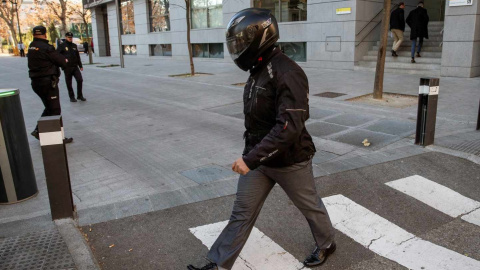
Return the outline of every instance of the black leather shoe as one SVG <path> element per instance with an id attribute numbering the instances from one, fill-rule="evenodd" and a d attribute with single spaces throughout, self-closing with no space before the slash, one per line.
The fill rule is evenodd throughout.
<path id="1" fill-rule="evenodd" d="M 77 102 L 77 99 L 73 98 L 70 98 L 70 102 Z"/>
<path id="2" fill-rule="evenodd" d="M 193 265 L 188 265 L 187 268 L 189 270 L 218 270 L 218 268 L 216 264 L 214 263 L 210 263 L 201 268 L 194 267 Z"/>
<path id="3" fill-rule="evenodd" d="M 413 58 L 412 57 L 411 63 L 416 63 L 415 59 Z"/>
<path id="4" fill-rule="evenodd" d="M 398 53 L 397 55 L 396 51 L 392 50 L 391 53 L 392 51 L 392 57 L 398 57 Z"/>
<path id="5" fill-rule="evenodd" d="M 33 130 L 35 131 L 31 132 L 32 137 L 33 135 L 38 141 L 39 139 L 39 134 L 37 130 Z"/>
<path id="6" fill-rule="evenodd" d="M 319 249 L 317 246 L 310 256 L 307 257 L 303 263 L 306 267 L 313 267 L 318 266 L 324 263 L 329 255 L 335 252 L 336 248 L 336 244 L 337 243 L 333 242 L 332 243 L 328 248 L 324 249 Z"/>
<path id="7" fill-rule="evenodd" d="M 77 99 L 82 101 L 86 101 L 87 100 L 83 97 L 78 97 Z"/>
<path id="8" fill-rule="evenodd" d="M 421 57 L 420 53 L 417 52 L 416 57 Z"/>
<path id="9" fill-rule="evenodd" d="M 65 144 L 70 143 L 74 142 L 73 141 L 73 138 L 64 138 L 63 141 Z"/>

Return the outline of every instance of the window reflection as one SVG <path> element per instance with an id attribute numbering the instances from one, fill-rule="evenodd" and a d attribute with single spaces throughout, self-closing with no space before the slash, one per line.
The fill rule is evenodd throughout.
<path id="1" fill-rule="evenodd" d="M 170 26 L 169 9 L 170 5 L 169 0 L 149 0 L 150 23 L 150 32 L 157 32 L 170 31 Z"/>

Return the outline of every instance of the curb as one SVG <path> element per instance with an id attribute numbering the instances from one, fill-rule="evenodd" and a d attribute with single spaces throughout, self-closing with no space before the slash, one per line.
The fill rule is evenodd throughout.
<path id="1" fill-rule="evenodd" d="M 101 269 L 92 252 L 82 235 L 78 229 L 75 223 L 72 219 L 62 219 L 54 221 L 57 228 L 62 237 L 66 243 L 69 251 L 78 270 L 99 270 Z"/>

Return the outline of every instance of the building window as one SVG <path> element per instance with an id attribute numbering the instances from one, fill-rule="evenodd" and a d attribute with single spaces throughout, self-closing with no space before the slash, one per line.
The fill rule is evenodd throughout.
<path id="1" fill-rule="evenodd" d="M 307 0 L 254 0 L 254 7 L 259 8 L 263 8 L 271 10 L 278 22 L 307 21 Z"/>
<path id="2" fill-rule="evenodd" d="M 224 48 L 223 43 L 208 43 L 210 44 L 204 43 L 206 44 L 192 44 L 193 57 L 208 58 L 224 58 Z"/>
<path id="3" fill-rule="evenodd" d="M 134 10 L 134 4 L 133 0 L 121 0 L 121 4 L 120 9 L 121 15 L 122 21 L 121 19 L 122 29 L 122 34 L 126 35 L 129 34 L 135 34 Z"/>
<path id="4" fill-rule="evenodd" d="M 193 0 L 191 3 L 191 28 L 194 29 L 208 28 L 223 27 L 223 19 L 222 0 Z"/>
<path id="5" fill-rule="evenodd" d="M 169 5 L 169 0 L 149 0 L 149 5 L 150 27 L 150 32 L 157 32 L 170 31 Z"/>
<path id="6" fill-rule="evenodd" d="M 157 44 L 155 45 L 150 45 L 150 55 L 153 56 L 172 56 L 172 48 L 171 44 Z"/>
<path id="7" fill-rule="evenodd" d="M 123 48 L 123 54 L 126 55 L 137 55 L 137 52 L 136 45 L 124 45 Z"/>
<path id="8" fill-rule="evenodd" d="M 297 62 L 306 62 L 306 43 L 304 42 L 279 42 L 279 47 L 282 51 L 282 52 L 293 60 Z"/>

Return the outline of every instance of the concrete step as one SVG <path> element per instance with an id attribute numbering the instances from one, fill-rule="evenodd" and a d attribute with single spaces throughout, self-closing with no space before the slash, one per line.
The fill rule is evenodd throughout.
<path id="1" fill-rule="evenodd" d="M 411 74 L 420 75 L 426 77 L 440 77 L 440 70 L 426 70 L 406 69 L 399 69 L 385 68 L 385 72 L 387 73 L 406 74 Z M 361 66 L 356 66 L 355 65 L 354 70 L 363 71 L 375 72 L 376 68 L 365 67 Z"/>
<path id="2" fill-rule="evenodd" d="M 428 70 L 440 70 L 440 64 L 425 64 L 419 63 L 411 64 L 413 63 L 392 62 L 386 62 L 385 64 L 385 68 L 400 69 L 407 69 Z M 376 66 L 376 62 L 374 61 L 358 61 L 358 65 L 361 66 L 371 68 L 375 68 Z"/>
<path id="3" fill-rule="evenodd" d="M 429 24 L 429 26 L 442 26 L 444 25 L 444 21 L 430 21 Z"/>
<path id="4" fill-rule="evenodd" d="M 428 47 L 438 47 L 440 46 L 442 42 L 438 41 L 428 41 L 424 40 L 422 48 L 423 46 Z M 401 45 L 401 47 L 411 47 L 412 41 L 410 40 L 404 40 Z M 393 41 L 387 41 L 387 43 L 390 47 L 391 46 L 393 45 Z M 380 41 L 376 41 L 378 42 L 375 44 L 379 45 L 380 43 Z M 418 45 L 418 42 L 417 43 Z"/>
<path id="5" fill-rule="evenodd" d="M 424 57 L 429 58 L 440 58 L 441 60 L 442 54 L 441 52 L 440 52 L 423 52 L 420 54 Z M 397 54 L 402 57 L 408 57 L 410 60 L 411 53 L 410 55 L 410 51 L 403 51 L 399 50 L 401 51 L 397 51 Z M 374 51 L 372 50 L 367 53 L 368 56 L 377 56 L 378 52 L 379 51 Z M 390 53 L 391 49 L 391 48 L 387 51 L 387 55 Z"/>
<path id="6" fill-rule="evenodd" d="M 390 53 L 388 53 L 386 58 L 386 62 L 397 63 L 410 63 L 411 59 L 410 55 L 406 56 L 392 57 Z M 421 57 L 419 58 L 415 58 L 416 62 L 420 64 L 433 64 L 440 65 L 441 63 L 441 58 L 435 58 Z M 363 60 L 366 61 L 372 61 L 376 63 L 377 59 L 377 56 L 367 55 L 368 56 L 364 56 Z"/>
<path id="7" fill-rule="evenodd" d="M 440 32 L 440 30 L 438 31 L 429 31 L 429 38 L 432 37 L 443 37 L 443 33 Z M 410 32 L 409 30 L 404 32 L 404 37 L 409 38 L 410 38 Z M 390 37 L 390 34 L 389 35 Z"/>
<path id="8" fill-rule="evenodd" d="M 437 47 L 423 46 L 422 48 L 422 52 L 440 52 L 442 51 L 442 47 Z M 408 46 L 401 46 L 399 50 L 400 51 L 409 51 L 410 49 L 410 47 Z M 379 46 L 378 45 L 374 45 L 371 50 L 376 51 L 378 51 Z M 391 46 L 388 46 L 387 50 L 391 50 Z"/>
<path id="9" fill-rule="evenodd" d="M 430 36 L 429 39 L 424 39 L 424 43 L 426 41 L 435 41 L 442 42 L 443 40 L 443 36 L 437 35 L 439 36 Z M 411 42 L 409 35 L 404 35 L 404 42 L 409 41 Z M 389 35 L 388 37 L 388 41 L 392 41 L 393 43 L 394 38 Z"/>

